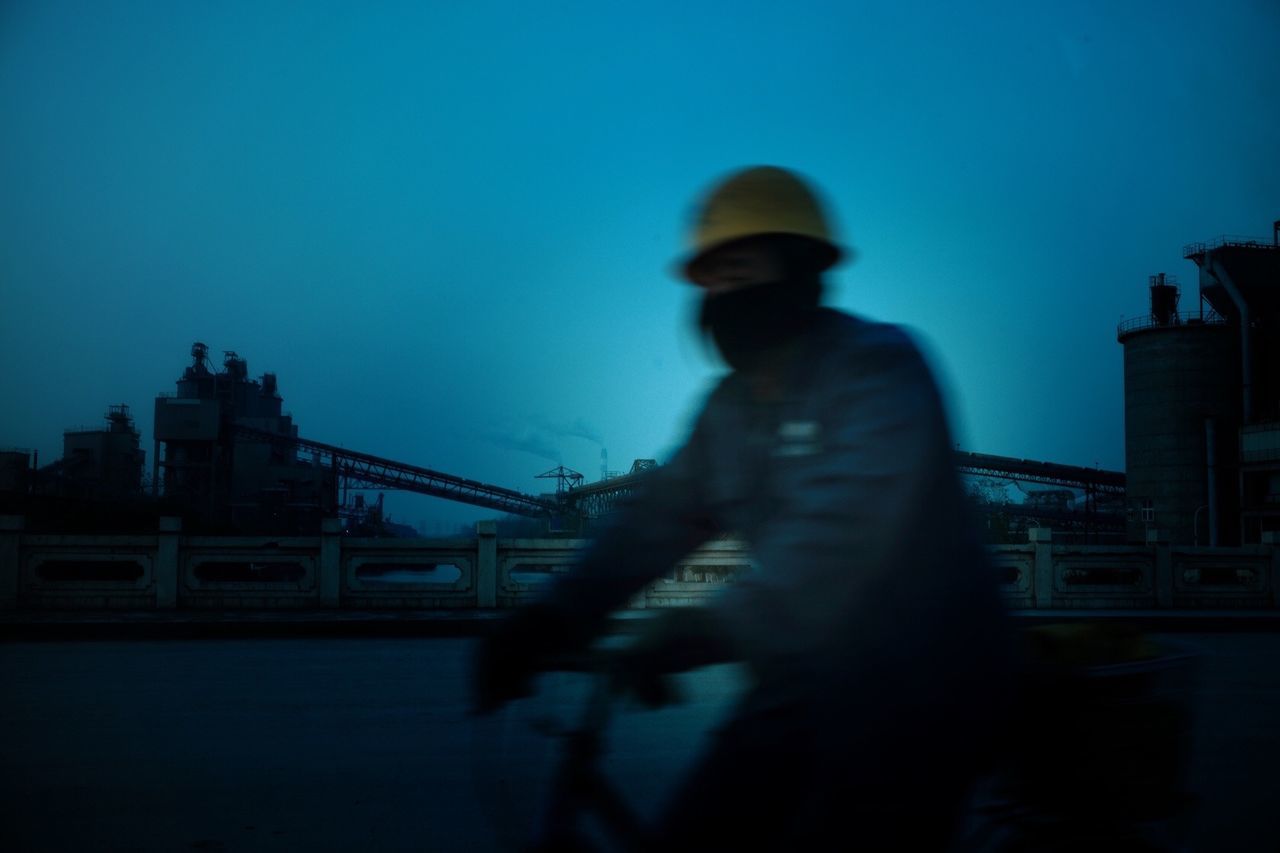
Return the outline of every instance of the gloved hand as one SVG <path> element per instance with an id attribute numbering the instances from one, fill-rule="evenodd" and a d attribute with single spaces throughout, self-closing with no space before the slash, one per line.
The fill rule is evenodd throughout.
<path id="1" fill-rule="evenodd" d="M 639 636 L 629 647 L 618 653 L 614 673 L 615 688 L 620 692 L 631 695 L 645 706 L 654 709 L 683 700 L 672 675 L 691 669 L 734 659 L 722 640 L 711 616 L 704 608 L 678 608 L 663 612 L 642 628 Z"/>
<path id="2" fill-rule="evenodd" d="M 472 676 L 472 714 L 488 714 L 510 701 L 532 694 L 533 678 L 553 656 L 568 649 L 572 635 L 568 621 L 562 612 L 544 604 L 523 606 L 499 622 L 481 641 L 475 658 Z"/>

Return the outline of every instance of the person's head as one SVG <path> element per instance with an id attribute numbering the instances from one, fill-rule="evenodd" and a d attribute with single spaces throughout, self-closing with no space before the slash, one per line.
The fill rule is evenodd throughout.
<path id="1" fill-rule="evenodd" d="M 699 327 L 711 336 L 726 361 L 735 368 L 750 367 L 761 354 L 795 337 L 810 321 L 821 300 L 824 272 L 840 259 L 842 252 L 832 239 L 828 220 L 814 192 L 797 175 L 775 167 L 757 167 L 734 174 L 715 188 L 703 204 L 692 237 L 693 250 L 682 266 L 683 275 L 702 291 Z"/>

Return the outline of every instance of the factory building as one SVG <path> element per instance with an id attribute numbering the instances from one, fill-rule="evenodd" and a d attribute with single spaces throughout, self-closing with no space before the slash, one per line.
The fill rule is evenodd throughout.
<path id="1" fill-rule="evenodd" d="M 1262 532 L 1280 530 L 1280 222 L 1276 222 L 1272 242 L 1230 238 L 1185 246 L 1183 256 L 1198 266 L 1193 310 L 1179 311 L 1183 290 L 1174 278 L 1161 273 L 1149 279 L 1150 313 L 1121 324 L 1116 335 L 1124 350 L 1127 535 L 1140 542 L 1154 531 L 1180 545 L 1229 545 L 1260 542 Z"/>
<path id="2" fill-rule="evenodd" d="M 25 495 L 29 492 L 32 479 L 32 453 L 26 450 L 14 449 L 0 450 L 0 506 L 8 507 L 15 504 L 14 499 Z"/>
<path id="3" fill-rule="evenodd" d="M 290 415 L 284 413 L 275 375 L 267 372 L 258 380 L 249 379 L 247 361 L 231 351 L 224 353 L 223 370 L 215 370 L 208 357 L 208 347 L 198 341 L 191 349 L 192 363 L 179 378 L 175 394 L 161 394 L 155 401 L 155 429 L 154 482 L 167 498 L 178 500 L 209 523 L 241 529 L 317 529 L 320 518 L 335 511 L 337 471 L 300 458 L 289 443 L 265 441 L 237 429 L 242 426 L 293 440 L 299 433 Z"/>
<path id="4" fill-rule="evenodd" d="M 113 405 L 108 408 L 106 428 L 84 428 L 65 430 L 63 438 L 63 457 L 58 472 L 63 491 L 72 490 L 76 498 L 109 499 L 140 495 L 146 454 L 140 447 L 140 436 L 127 405 Z"/>

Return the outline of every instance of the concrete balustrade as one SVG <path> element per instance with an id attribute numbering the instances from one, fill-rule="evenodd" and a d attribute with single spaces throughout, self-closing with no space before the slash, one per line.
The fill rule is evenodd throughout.
<path id="1" fill-rule="evenodd" d="M 544 584 L 572 568 L 580 551 L 588 544 L 588 540 L 575 540 L 510 539 L 494 541 L 495 561 L 494 599 L 498 607 L 518 606 L 535 598 Z"/>
<path id="2" fill-rule="evenodd" d="M 273 608 L 278 609 L 339 607 L 335 566 L 326 589 L 325 561 L 335 559 L 340 552 L 341 538 L 323 534 L 319 539 L 308 537 L 179 537 L 177 607 L 195 609 Z"/>
<path id="3" fill-rule="evenodd" d="M 0 609 L 42 610 L 217 609 L 481 609 L 514 607 L 534 599 L 545 583 L 572 568 L 586 540 L 500 539 L 494 522 L 479 522 L 474 539 L 374 539 L 343 537 L 339 520 L 326 520 L 318 537 L 186 536 L 177 518 L 162 518 L 154 536 L 51 535 L 26 532 L 21 516 L 0 516 Z M 991 546 L 990 553 L 1005 599 L 1015 609 L 1280 609 L 1280 541 L 1268 534 L 1261 545 L 1231 548 L 1174 548 L 1155 530 L 1141 546 L 1056 545 L 1049 529 L 1034 528 L 1026 544 Z M 633 608 L 693 606 L 707 602 L 737 573 L 752 567 L 751 554 L 740 541 L 715 541 L 691 554 L 629 602 Z"/>

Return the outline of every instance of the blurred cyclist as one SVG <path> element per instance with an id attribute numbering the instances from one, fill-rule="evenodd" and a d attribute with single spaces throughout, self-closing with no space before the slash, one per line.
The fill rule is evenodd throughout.
<path id="1" fill-rule="evenodd" d="M 529 692 L 532 676 L 554 655 L 583 647 L 602 630 L 609 614 L 711 536 L 732 533 L 750 543 L 754 564 L 707 610 L 670 619 L 669 649 L 685 653 L 684 665 L 720 659 L 743 660 L 752 674 L 752 687 L 673 799 L 659 829 L 663 846 L 712 845 L 706 849 L 813 849 L 832 845 L 884 849 L 942 849 L 950 837 L 969 786 L 1011 701 L 1010 626 L 953 464 L 953 446 L 936 383 L 918 348 L 902 329 L 821 307 L 825 272 L 843 258 L 815 192 L 793 172 L 758 166 L 730 176 L 705 199 L 682 270 L 701 293 L 699 323 L 731 369 L 712 392 L 687 442 L 669 463 L 655 470 L 582 558 L 539 602 L 514 613 L 482 645 L 476 670 L 475 705 L 482 713 Z"/>

